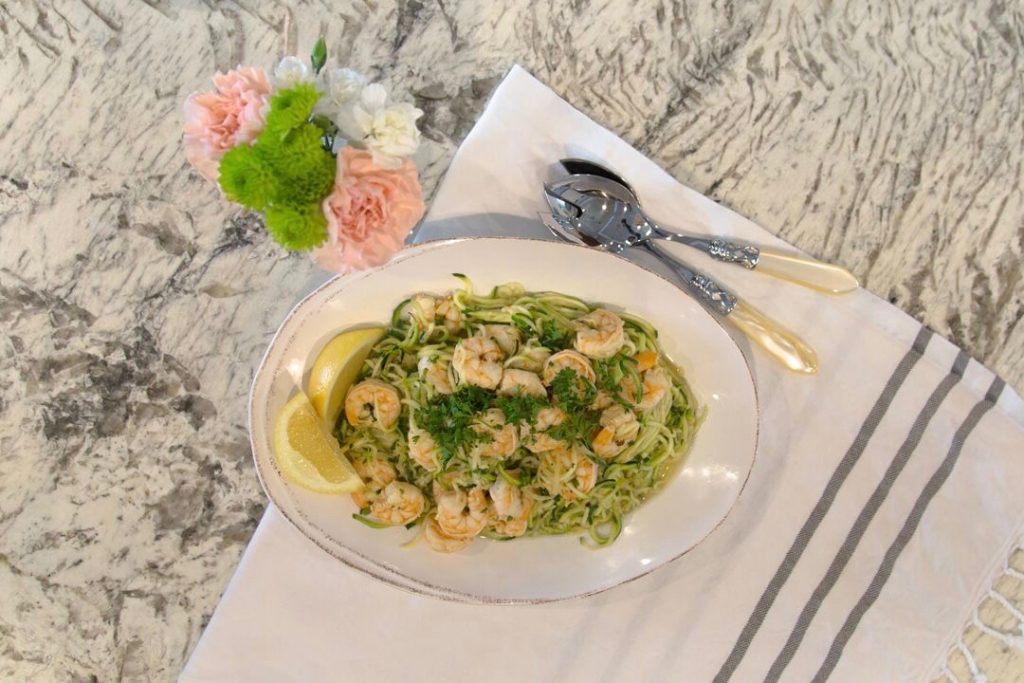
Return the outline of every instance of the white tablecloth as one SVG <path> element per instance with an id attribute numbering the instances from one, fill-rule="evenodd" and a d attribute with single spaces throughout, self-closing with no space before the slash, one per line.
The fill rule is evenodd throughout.
<path id="1" fill-rule="evenodd" d="M 757 461 L 744 493 L 726 521 L 697 549 L 646 578 L 591 598 L 533 607 L 471 606 L 407 594 L 348 569 L 314 546 L 270 506 L 181 678 L 186 681 L 485 680 L 885 681 L 924 680 L 936 669 L 1020 533 L 1024 515 L 1024 404 L 988 370 L 887 303 L 863 291 L 837 299 L 687 254 L 770 315 L 796 330 L 818 350 L 823 371 L 811 378 L 792 375 L 758 352 L 747 350 L 758 384 L 763 419 Z M 515 67 L 504 81 L 454 159 L 419 239 L 507 230 L 511 220 L 524 232 L 544 234 L 533 218 L 544 206 L 539 187 L 558 158 L 577 155 L 603 161 L 631 180 L 651 214 L 681 227 L 785 246 L 762 228 L 681 185 L 613 134 L 582 115 L 521 69 Z M 496 222 L 467 215 L 504 214 L 517 217 Z"/>

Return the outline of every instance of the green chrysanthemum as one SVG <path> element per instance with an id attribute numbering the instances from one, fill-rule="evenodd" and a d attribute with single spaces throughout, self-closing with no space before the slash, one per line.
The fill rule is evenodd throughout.
<path id="1" fill-rule="evenodd" d="M 291 88 L 281 91 L 271 98 L 270 110 L 267 116 L 265 135 L 269 134 L 280 137 L 289 131 L 305 123 L 311 115 L 314 106 L 319 99 L 321 94 L 312 83 L 301 83 Z"/>
<path id="2" fill-rule="evenodd" d="M 226 196 L 233 201 L 255 210 L 263 210 L 275 199 L 279 188 L 279 177 L 269 165 L 263 161 L 252 147 L 242 144 L 230 150 L 222 157 L 219 167 L 219 183 Z"/>
<path id="3" fill-rule="evenodd" d="M 320 203 L 331 191 L 334 182 L 336 163 L 334 156 L 323 147 L 323 130 L 308 121 L 320 94 L 313 84 L 305 83 L 280 92 L 272 97 L 265 128 L 254 146 L 241 145 L 225 154 L 220 165 L 221 185 L 229 198 L 250 208 L 264 212 L 267 227 L 273 238 L 287 250 L 304 251 L 314 248 L 326 239 L 326 221 L 320 209 Z"/>
<path id="4" fill-rule="evenodd" d="M 291 130 L 285 137 L 262 134 L 256 146 L 256 153 L 277 171 L 293 173 L 310 166 L 315 165 L 326 151 L 322 147 L 321 140 L 322 136 L 319 128 L 311 124 L 303 124 Z"/>
<path id="5" fill-rule="evenodd" d="M 286 249 L 297 251 L 308 251 L 322 243 L 327 238 L 326 220 L 319 206 L 315 204 L 295 206 L 285 204 L 269 207 L 265 214 L 266 225 L 273 238 Z"/>
<path id="6" fill-rule="evenodd" d="M 334 157 L 322 147 L 320 129 L 312 124 L 302 124 L 282 139 L 261 137 L 257 147 L 257 152 L 275 172 L 281 183 L 278 201 L 296 204 L 301 203 L 318 202 L 331 191 L 334 180 L 336 164 Z"/>

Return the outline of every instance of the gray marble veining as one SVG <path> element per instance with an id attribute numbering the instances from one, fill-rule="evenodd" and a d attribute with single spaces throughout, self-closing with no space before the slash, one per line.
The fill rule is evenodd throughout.
<path id="1" fill-rule="evenodd" d="M 420 162 L 428 196 L 506 69 L 518 61 L 586 113 L 624 137 L 681 179 L 815 255 L 850 267 L 867 287 L 958 342 L 1020 389 L 1024 384 L 1024 182 L 1024 81 L 1021 77 L 1024 11 L 1019 3 L 870 0 L 863 2 L 571 2 L 415 0 L 202 3 L 195 0 L 15 0 L 0 4 L 0 448 L 0 678 L 14 680 L 166 680 L 174 677 L 205 624 L 265 505 L 250 461 L 245 424 L 246 396 L 253 370 L 278 321 L 319 275 L 303 256 L 285 256 L 269 241 L 259 221 L 230 206 L 186 164 L 180 145 L 180 104 L 189 91 L 207 88 L 210 73 L 244 63 L 270 66 L 283 54 L 306 50 L 323 31 L 336 58 L 412 96 L 425 112 Z"/>

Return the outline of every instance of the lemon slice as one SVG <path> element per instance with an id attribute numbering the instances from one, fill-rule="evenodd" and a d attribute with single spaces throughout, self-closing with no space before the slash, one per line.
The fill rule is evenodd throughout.
<path id="1" fill-rule="evenodd" d="M 274 434 L 276 459 L 283 473 L 288 480 L 304 488 L 323 493 L 344 493 L 360 490 L 364 484 L 342 452 L 338 443 L 314 409 L 306 395 L 301 392 L 288 402 L 278 415 Z"/>
<path id="2" fill-rule="evenodd" d="M 374 344 L 382 338 L 387 330 L 382 327 L 349 330 L 340 334 L 330 341 L 319 354 L 312 368 L 307 391 L 312 405 L 330 427 L 335 425 L 341 412 L 346 392 L 358 375 L 362 365 Z"/>

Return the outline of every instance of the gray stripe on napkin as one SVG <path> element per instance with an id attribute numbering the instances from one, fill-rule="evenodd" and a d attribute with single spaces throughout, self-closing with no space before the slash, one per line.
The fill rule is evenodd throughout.
<path id="1" fill-rule="evenodd" d="M 824 683 L 836 666 L 845 647 L 863 616 L 878 598 L 903 550 L 915 532 L 931 500 L 947 480 L 959 457 L 966 440 L 981 419 L 997 402 L 1005 386 L 1005 382 L 997 376 L 993 381 L 985 397 L 975 405 L 955 434 L 946 457 L 923 488 L 906 521 L 887 551 L 873 579 L 846 619 L 831 645 L 824 661 L 813 679 L 813 683 Z"/>
<path id="2" fill-rule="evenodd" d="M 837 494 L 853 467 L 861 456 L 875 431 L 913 367 L 921 358 L 933 334 L 928 328 L 922 327 L 911 347 L 900 361 L 865 420 L 851 445 L 831 477 L 822 494 L 760 598 L 732 650 L 714 679 L 714 683 L 726 683 L 735 672 L 778 595 L 835 499 Z"/>
<path id="3" fill-rule="evenodd" d="M 854 522 L 837 554 L 801 612 L 788 639 L 772 665 L 765 679 L 766 683 L 775 683 L 795 655 L 807 631 L 808 627 L 845 568 L 875 515 L 885 500 L 893 485 L 916 449 L 928 425 L 953 387 L 961 380 L 969 360 L 968 354 L 962 349 L 958 354 L 951 370 L 930 395 L 914 422 L 905 440 L 897 452 L 877 486 Z"/>

